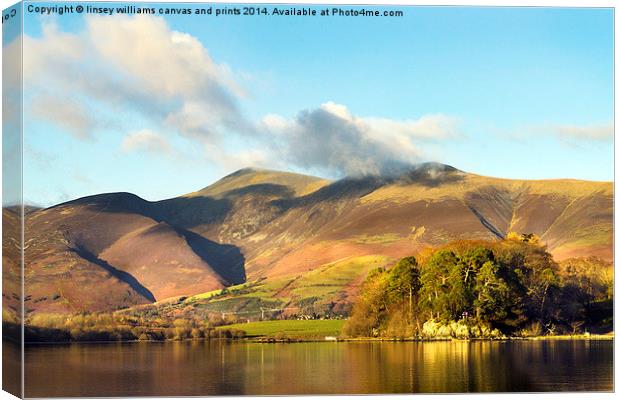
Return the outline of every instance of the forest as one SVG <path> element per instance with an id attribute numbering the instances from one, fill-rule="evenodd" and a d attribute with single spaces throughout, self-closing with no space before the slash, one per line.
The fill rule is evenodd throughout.
<path id="1" fill-rule="evenodd" d="M 426 250 L 417 255 L 404 258 L 391 268 L 378 268 L 369 273 L 350 317 L 344 327 L 344 334 L 351 337 L 373 337 L 430 338 L 447 337 L 468 338 L 523 337 L 546 335 L 604 333 L 613 330 L 613 264 L 597 258 L 573 258 L 557 263 L 535 235 L 510 233 L 505 240 L 491 242 L 466 240 L 456 241 L 443 246 Z"/>

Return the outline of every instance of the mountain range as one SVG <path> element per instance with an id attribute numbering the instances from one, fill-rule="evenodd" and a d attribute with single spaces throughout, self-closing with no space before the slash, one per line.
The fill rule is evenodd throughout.
<path id="1" fill-rule="evenodd" d="M 592 256 L 613 260 L 613 183 L 572 180 L 511 180 L 474 175 L 440 163 L 419 164 L 396 176 L 350 177 L 335 181 L 293 173 L 256 169 L 242 169 L 200 190 L 172 199 L 150 202 L 130 193 L 111 193 L 84 197 L 48 208 L 29 210 L 25 218 L 25 307 L 27 312 L 69 313 L 85 311 L 108 311 L 160 302 L 168 299 L 212 293 L 231 287 L 253 288 L 235 296 L 235 311 L 258 299 L 275 302 L 281 307 L 320 302 L 347 309 L 369 269 L 388 264 L 426 248 L 459 239 L 501 239 L 509 232 L 538 234 L 556 260 Z M 3 240 L 3 269 L 6 275 L 18 273 L 16 246 L 11 240 Z M 3 209 L 4 231 L 12 232 L 19 220 L 11 209 Z M 17 294 L 5 292 L 5 302 L 13 303 Z"/>

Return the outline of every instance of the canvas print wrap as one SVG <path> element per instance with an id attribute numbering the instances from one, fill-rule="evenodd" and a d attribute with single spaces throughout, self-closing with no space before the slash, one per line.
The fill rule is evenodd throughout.
<path id="1" fill-rule="evenodd" d="M 3 11 L 3 389 L 19 397 L 76 397 L 613 391 L 613 92 L 613 8 L 431 7 L 392 5 L 93 2 L 22 2 Z"/>

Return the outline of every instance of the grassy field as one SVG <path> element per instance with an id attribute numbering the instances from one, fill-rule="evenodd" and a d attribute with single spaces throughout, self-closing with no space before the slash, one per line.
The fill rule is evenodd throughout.
<path id="1" fill-rule="evenodd" d="M 338 336 L 344 324 L 345 320 L 274 320 L 270 321 L 262 321 L 236 324 L 218 327 L 218 329 L 233 329 L 245 331 L 248 337 L 267 337 L 282 336 L 292 338 L 323 338 L 326 336 Z"/>
<path id="2" fill-rule="evenodd" d="M 371 269 L 388 265 L 392 260 L 387 257 L 378 255 L 365 256 L 350 258 L 325 265 L 303 275 L 292 283 L 289 288 L 293 301 L 299 301 L 305 298 L 317 297 L 325 302 L 337 297 L 340 292 L 344 291 L 347 286 L 360 277 L 364 278 Z"/>
<path id="3" fill-rule="evenodd" d="M 360 284 L 371 269 L 384 267 L 396 261 L 386 256 L 376 255 L 368 255 L 357 257 L 352 257 L 321 266 L 312 271 L 295 276 L 288 276 L 262 281 L 250 282 L 188 297 L 175 307 L 184 308 L 190 306 L 205 312 L 218 312 L 238 315 L 242 318 L 248 318 L 255 319 L 263 314 L 262 309 L 270 309 L 263 315 L 268 318 L 278 317 L 279 313 L 272 310 L 287 309 L 289 313 L 310 315 L 314 313 L 321 315 L 327 312 L 334 303 L 350 301 L 347 297 L 347 292 L 352 286 Z M 335 315 L 343 311 L 334 311 Z"/>

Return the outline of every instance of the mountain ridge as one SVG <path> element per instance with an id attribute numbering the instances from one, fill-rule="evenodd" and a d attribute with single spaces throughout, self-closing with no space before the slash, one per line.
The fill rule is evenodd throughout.
<path id="1" fill-rule="evenodd" d="M 151 202 L 127 192 L 109 193 L 84 197 L 32 212 L 26 218 L 26 237 L 32 244 L 27 276 L 27 308 L 31 311 L 69 312 L 117 309 L 177 296 L 188 296 L 250 281 L 287 279 L 323 269 L 331 263 L 373 256 L 386 260 L 413 254 L 425 248 L 460 239 L 498 240 L 511 231 L 538 234 L 557 259 L 593 255 L 612 260 L 613 214 L 613 187 L 611 183 L 563 179 L 527 181 L 485 177 L 467 173 L 443 164 L 425 163 L 396 176 L 358 176 L 333 181 L 301 174 L 248 168 L 237 171 L 200 190 L 170 199 Z M 364 268 L 348 266 L 351 278 L 334 297 L 354 294 Z M 152 298 L 103 268 L 97 260 L 129 275 L 152 294 Z M 74 248 L 84 249 L 95 258 L 79 257 Z M 90 297 L 75 282 L 81 282 L 92 292 Z M 100 286 L 110 293 L 95 289 L 101 279 L 107 284 Z"/>

